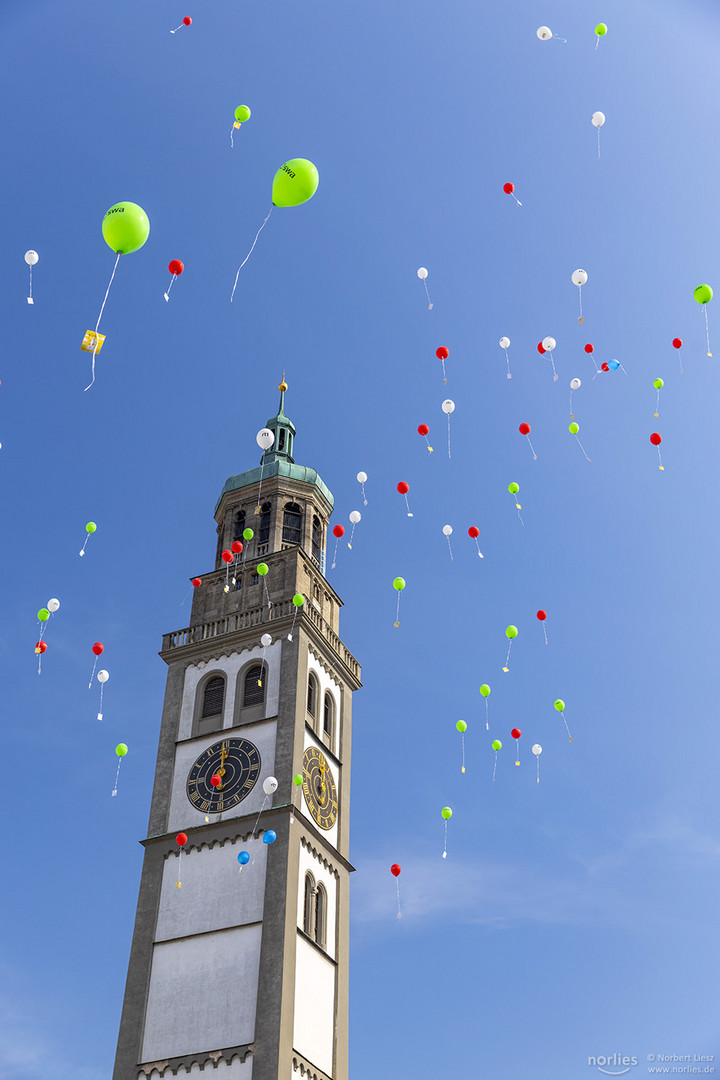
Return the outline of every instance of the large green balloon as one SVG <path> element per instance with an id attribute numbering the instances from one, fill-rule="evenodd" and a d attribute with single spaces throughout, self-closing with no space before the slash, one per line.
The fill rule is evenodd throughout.
<path id="1" fill-rule="evenodd" d="M 95 522 L 89 521 L 85 527 L 87 533 L 90 534 L 94 533 L 97 529 L 97 526 Z"/>
<path id="2" fill-rule="evenodd" d="M 444 807 L 441 812 L 443 819 L 447 821 L 452 817 L 453 812 L 450 807 Z"/>
<path id="3" fill-rule="evenodd" d="M 555 709 L 561 713 L 565 711 L 565 702 L 561 699 L 557 699 L 554 703 Z"/>
<path id="4" fill-rule="evenodd" d="M 296 774 L 293 778 L 294 785 L 300 787 L 303 783 L 303 774 Z"/>
<path id="5" fill-rule="evenodd" d="M 273 180 L 272 191 L 272 201 L 274 206 L 283 207 L 297 206 L 309 200 L 316 192 L 319 181 L 319 175 L 316 166 L 307 159 L 298 158 L 289 160 L 277 171 Z"/>
<path id="6" fill-rule="evenodd" d="M 239 105 L 235 110 L 234 114 L 237 121 L 241 123 L 247 122 L 251 116 L 251 111 L 249 107 L 245 105 Z"/>
<path id="7" fill-rule="evenodd" d="M 601 37 L 606 35 L 608 29 L 607 25 L 601 22 L 601 23 L 597 24 L 595 28 L 595 32 L 598 37 Z"/>
<path id="8" fill-rule="evenodd" d="M 510 494 L 515 494 L 519 493 L 520 488 L 518 482 L 511 482 L 508 486 L 508 490 Z"/>
<path id="9" fill-rule="evenodd" d="M 128 754 L 128 747 L 125 743 L 121 743 L 116 746 L 115 751 L 117 756 L 121 758 Z"/>
<path id="10" fill-rule="evenodd" d="M 406 586 L 405 580 L 401 577 L 396 577 L 393 581 L 393 585 L 394 589 L 398 591 L 402 591 Z"/>
<path id="11" fill-rule="evenodd" d="M 491 745 L 494 751 L 499 751 L 502 747 L 502 742 L 498 739 L 494 739 Z"/>
<path id="12" fill-rule="evenodd" d="M 462 720 L 458 720 L 456 723 L 456 728 L 460 733 L 464 733 L 467 729 L 467 723 Z"/>
<path id="13" fill-rule="evenodd" d="M 296 593 L 293 597 L 292 601 L 295 607 L 299 607 L 303 606 L 304 602 L 304 598 L 303 594 Z"/>
<path id="14" fill-rule="evenodd" d="M 713 290 L 708 284 L 701 284 L 694 289 L 693 295 L 695 300 L 700 304 L 708 304 L 713 297 Z"/>
<path id="15" fill-rule="evenodd" d="M 149 220 L 145 212 L 139 205 L 132 202 L 120 202 L 111 207 L 105 214 L 102 223 L 102 233 L 107 244 L 115 253 L 126 254 L 133 253 L 141 248 L 148 239 L 150 228 Z"/>
<path id="16" fill-rule="evenodd" d="M 254 536 L 254 532 L 251 528 L 247 528 L 243 530 L 243 539 L 247 541 L 251 540 Z"/>
<path id="17" fill-rule="evenodd" d="M 40 608 L 37 613 L 37 617 L 40 622 L 43 622 L 48 620 L 50 616 L 50 611 L 46 608 Z"/>
<path id="18" fill-rule="evenodd" d="M 653 382 L 653 387 L 658 390 L 664 387 L 664 380 L 661 378 L 656 378 Z"/>
<path id="19" fill-rule="evenodd" d="M 487 684 L 482 684 L 480 688 L 480 692 L 482 696 L 486 698 L 490 695 L 491 691 L 491 687 Z"/>
<path id="20" fill-rule="evenodd" d="M 518 633 L 518 628 L 512 624 L 507 627 L 505 632 L 507 638 L 511 640 L 517 637 Z"/>
<path id="21" fill-rule="evenodd" d="M 269 568 L 267 564 L 262 562 L 257 565 L 256 569 L 259 576 L 263 576 L 267 575 L 269 571 Z"/>

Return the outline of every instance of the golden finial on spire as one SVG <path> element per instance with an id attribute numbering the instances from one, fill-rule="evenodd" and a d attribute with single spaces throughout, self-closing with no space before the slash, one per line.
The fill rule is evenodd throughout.
<path id="1" fill-rule="evenodd" d="M 283 371 L 283 375 L 282 380 L 278 388 L 280 392 L 285 392 L 288 390 L 288 386 L 285 380 L 285 371 Z"/>

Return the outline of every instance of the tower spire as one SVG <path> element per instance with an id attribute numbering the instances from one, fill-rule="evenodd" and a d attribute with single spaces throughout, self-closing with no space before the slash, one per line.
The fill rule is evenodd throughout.
<path id="1" fill-rule="evenodd" d="M 273 432 L 275 439 L 272 449 L 265 454 L 265 465 L 282 460 L 293 463 L 294 459 L 292 455 L 293 445 L 296 430 L 293 423 L 284 413 L 285 394 L 288 389 L 288 385 L 285 381 L 285 372 L 283 372 L 283 378 L 278 388 L 280 392 L 280 400 L 277 414 L 268 420 L 266 426 Z"/>

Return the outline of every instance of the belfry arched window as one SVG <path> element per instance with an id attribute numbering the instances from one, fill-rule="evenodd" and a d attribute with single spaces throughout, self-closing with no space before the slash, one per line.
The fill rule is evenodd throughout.
<path id="1" fill-rule="evenodd" d="M 285 505 L 283 517 L 283 523 L 282 542 L 301 545 L 302 541 L 302 525 L 303 517 L 302 508 L 297 504 L 292 502 Z"/>
<path id="2" fill-rule="evenodd" d="M 323 729 L 322 727 L 323 740 L 328 747 L 332 750 L 334 745 L 335 725 L 335 705 L 333 697 L 330 691 L 326 691 L 323 701 Z"/>
<path id="3" fill-rule="evenodd" d="M 265 699 L 265 693 L 267 678 L 267 665 L 253 664 L 247 671 L 245 675 L 243 689 L 243 707 L 253 706 L 263 703 Z"/>
<path id="4" fill-rule="evenodd" d="M 308 677 L 307 696 L 307 711 L 312 718 L 312 723 L 314 727 L 317 714 L 318 700 L 318 693 L 319 691 L 317 677 L 311 672 Z"/>
<path id="5" fill-rule="evenodd" d="M 262 505 L 259 521 L 259 528 L 258 541 L 260 544 L 267 543 L 270 537 L 271 511 L 272 510 L 271 503 L 267 502 Z"/>
<path id="6" fill-rule="evenodd" d="M 312 525 L 312 557 L 319 563 L 321 559 L 322 547 L 322 525 L 317 515 L 314 515 Z"/>
<path id="7" fill-rule="evenodd" d="M 311 937 L 313 937 L 314 923 L 315 882 L 312 874 L 308 872 L 305 877 L 304 894 L 304 906 L 303 929 L 306 934 Z"/>
<path id="8" fill-rule="evenodd" d="M 242 540 L 242 536 L 245 526 L 246 515 L 244 510 L 241 510 L 236 513 L 233 534 L 233 540 Z"/>
<path id="9" fill-rule="evenodd" d="M 318 884 L 315 891 L 315 905 L 314 938 L 317 944 L 324 948 L 326 943 L 327 921 L 327 894 L 323 884 Z"/>
<path id="10" fill-rule="evenodd" d="M 200 718 L 205 719 L 221 715 L 223 711 L 225 686 L 225 680 L 220 676 L 216 676 L 209 679 L 204 688 Z"/>

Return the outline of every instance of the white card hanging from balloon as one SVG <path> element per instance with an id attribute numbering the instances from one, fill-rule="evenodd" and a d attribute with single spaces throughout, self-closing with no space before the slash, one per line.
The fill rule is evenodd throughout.
<path id="1" fill-rule="evenodd" d="M 451 444 L 450 421 L 450 417 L 455 409 L 455 403 L 450 399 L 446 399 L 441 406 L 443 412 L 447 415 L 448 433 L 448 458 L 451 459 Z"/>
<path id="2" fill-rule="evenodd" d="M 39 256 L 34 250 L 30 249 L 25 254 L 24 259 L 29 268 L 29 291 L 27 299 L 27 303 L 34 306 L 34 300 L 32 294 L 32 270 L 39 260 Z"/>
<path id="3" fill-rule="evenodd" d="M 453 530 L 452 526 L 448 524 L 443 526 L 442 531 L 447 540 L 450 557 L 453 564 L 454 562 L 454 557 L 452 551 L 451 542 L 450 538 L 452 534 Z"/>
<path id="4" fill-rule="evenodd" d="M 509 353 L 508 351 L 510 344 L 510 338 L 504 336 L 499 339 L 499 345 L 505 352 L 507 368 L 506 377 L 508 379 L 512 379 L 512 375 L 510 371 Z"/>
<path id="5" fill-rule="evenodd" d="M 109 671 L 102 669 L 97 674 L 97 679 L 100 684 L 100 699 L 99 710 L 97 714 L 97 720 L 102 721 L 103 719 L 103 707 L 104 685 L 109 680 Z"/>
<path id="6" fill-rule="evenodd" d="M 418 278 L 422 281 L 425 288 L 426 295 L 428 302 L 428 310 L 432 310 L 433 304 L 430 300 L 427 283 L 428 271 L 426 267 L 420 267 L 417 271 Z"/>
<path id="7" fill-rule="evenodd" d="M 578 287 L 579 299 L 579 312 L 578 325 L 582 327 L 584 320 L 582 306 L 582 286 L 587 283 L 588 276 L 585 270 L 579 268 L 574 271 L 571 277 L 572 283 Z"/>
<path id="8" fill-rule="evenodd" d="M 361 515 L 360 511 L 354 510 L 349 515 L 349 520 L 352 526 L 350 537 L 347 548 L 352 549 L 352 542 L 356 525 L 361 521 Z"/>

